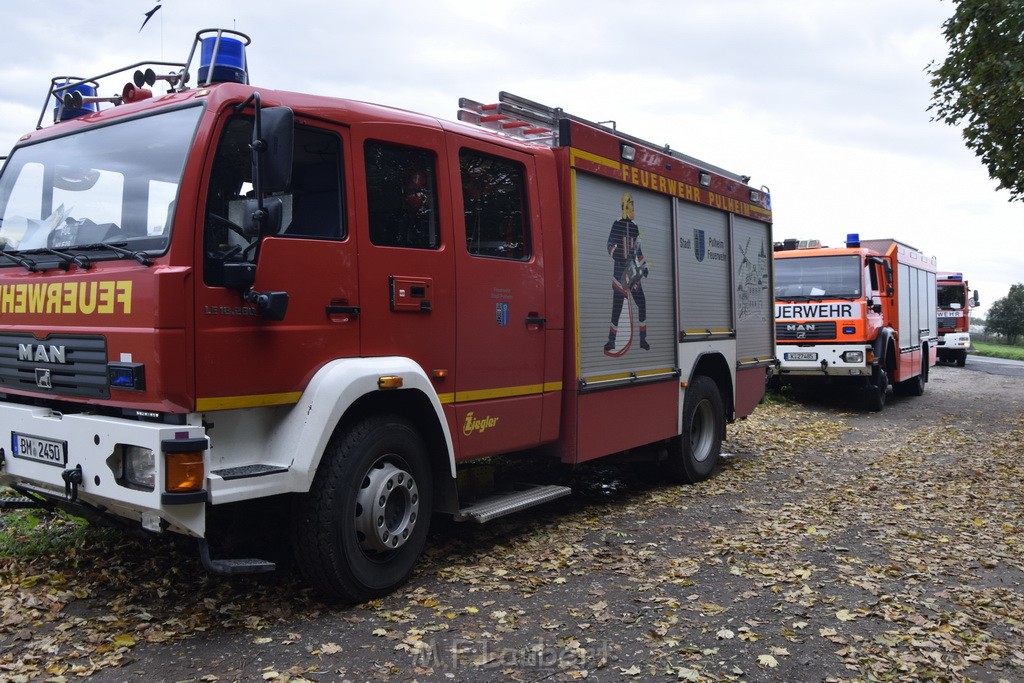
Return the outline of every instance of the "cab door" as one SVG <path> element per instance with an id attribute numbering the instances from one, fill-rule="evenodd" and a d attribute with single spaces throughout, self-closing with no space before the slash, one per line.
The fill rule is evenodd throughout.
<path id="1" fill-rule="evenodd" d="M 196 406 L 199 411 L 295 403 L 317 369 L 333 359 L 359 355 L 359 331 L 356 245 L 349 231 L 352 215 L 345 197 L 351 192 L 346 161 L 348 144 L 345 129 L 297 116 L 291 188 L 265 199 L 278 215 L 273 232 L 256 241 L 243 230 L 252 199 L 251 157 L 252 115 L 233 115 L 225 120 L 219 132 L 216 150 L 206 177 L 204 202 L 197 217 L 204 229 L 197 235 L 202 271 L 196 283 Z M 240 266 L 254 271 L 253 290 L 277 293 L 288 300 L 281 319 L 265 318 L 257 307 L 241 298 L 244 290 L 232 282 L 228 272 Z M 159 301 L 174 301 L 173 294 L 160 295 Z"/>
<path id="2" fill-rule="evenodd" d="M 540 235 L 541 226 L 532 156 L 453 135 L 448 146 L 455 213 L 454 253 L 457 285 L 455 406 L 461 459 L 536 446 L 541 440 L 544 403 L 545 352 L 548 318 L 557 313 L 546 310 L 544 267 Z"/>
<path id="3" fill-rule="evenodd" d="M 442 131 L 417 125 L 367 123 L 353 126 L 353 151 L 358 178 L 354 201 L 358 217 L 361 350 L 365 357 L 396 355 L 414 359 L 432 379 L 452 427 L 456 374 L 455 308 L 456 288 L 453 255 L 451 193 Z"/>

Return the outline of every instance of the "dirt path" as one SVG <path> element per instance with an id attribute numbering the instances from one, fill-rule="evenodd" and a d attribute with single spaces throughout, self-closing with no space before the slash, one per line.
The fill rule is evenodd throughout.
<path id="1" fill-rule="evenodd" d="M 321 606 L 286 572 L 263 579 L 220 580 L 203 576 L 189 549 L 96 537 L 102 559 L 90 564 L 60 552 L 0 565 L 0 678 L 25 674 L 29 680 L 87 675 L 94 681 L 271 680 L 431 681 L 822 680 L 1022 680 L 1024 674 L 1024 379 L 937 366 L 922 398 L 894 398 L 881 414 L 862 414 L 847 404 L 827 400 L 761 406 L 753 418 L 733 427 L 726 448 L 732 455 L 712 480 L 691 488 L 659 485 L 643 467 L 603 465 L 574 474 L 576 497 L 486 526 L 451 525 L 435 528 L 427 555 L 407 587 L 385 599 L 347 609 Z"/>

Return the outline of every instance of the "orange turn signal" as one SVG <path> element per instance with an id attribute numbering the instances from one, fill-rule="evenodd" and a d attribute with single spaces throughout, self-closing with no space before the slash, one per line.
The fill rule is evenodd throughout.
<path id="1" fill-rule="evenodd" d="M 166 471 L 165 486 L 166 492 L 177 493 L 198 491 L 203 488 L 205 476 L 203 457 L 203 452 L 165 453 Z"/>
<path id="2" fill-rule="evenodd" d="M 385 389 L 393 389 L 402 388 L 404 381 L 402 376 L 382 376 L 378 378 L 378 388 L 382 390 Z"/>

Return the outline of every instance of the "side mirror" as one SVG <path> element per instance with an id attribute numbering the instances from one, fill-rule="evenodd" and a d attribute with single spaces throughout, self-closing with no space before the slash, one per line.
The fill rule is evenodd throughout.
<path id="1" fill-rule="evenodd" d="M 287 107 L 270 107 L 259 111 L 260 123 L 253 135 L 259 135 L 259 141 L 254 141 L 259 152 L 258 170 L 260 175 L 262 193 L 284 192 L 290 185 L 292 172 L 294 127 L 292 110 Z"/>
<path id="2" fill-rule="evenodd" d="M 978 290 L 974 290 L 973 295 L 969 303 L 970 306 L 976 306 L 980 305 L 980 300 Z"/>

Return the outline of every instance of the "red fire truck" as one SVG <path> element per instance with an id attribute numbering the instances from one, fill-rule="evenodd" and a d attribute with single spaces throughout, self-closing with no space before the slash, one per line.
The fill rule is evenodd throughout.
<path id="1" fill-rule="evenodd" d="M 967 353 L 971 346 L 970 329 L 970 309 L 980 304 L 977 289 L 971 295 L 968 282 L 960 272 L 940 272 L 937 279 L 938 319 L 938 328 L 939 336 L 937 354 L 939 361 L 954 362 L 960 367 L 965 366 Z"/>
<path id="2" fill-rule="evenodd" d="M 788 239 L 774 248 L 776 338 L 780 383 L 841 384 L 862 393 L 865 407 L 876 412 L 883 408 L 891 384 L 914 396 L 923 394 L 930 366 L 935 364 L 937 336 L 935 259 L 893 239 L 863 240 L 852 233 L 843 248 L 824 248 L 819 241 Z"/>
<path id="3" fill-rule="evenodd" d="M 324 595 L 359 600 L 386 593 L 405 580 L 424 546 L 432 513 L 480 522 L 567 494 L 564 485 L 523 485 L 469 498 L 458 487 L 466 462 L 528 450 L 573 465 L 619 452 L 653 452 L 665 461 L 665 477 L 694 483 L 711 475 L 728 422 L 751 413 L 762 397 L 774 356 L 771 314 L 771 213 L 768 193 L 736 174 L 535 102 L 505 94 L 493 106 L 462 99 L 459 123 L 356 101 L 263 89 L 250 85 L 244 57 L 248 36 L 230 30 L 200 31 L 186 62 L 135 65 L 90 79 L 54 78 L 45 105 L 58 121 L 21 137 L 0 174 L 0 421 L 7 444 L 0 451 L 0 482 L 17 492 L 7 504 L 73 505 L 78 512 L 196 538 L 205 568 L 216 573 L 269 571 L 273 562 L 225 553 L 208 531 L 219 512 L 280 504 L 303 577 Z M 122 82 L 134 68 L 133 81 L 104 98 L 103 82 Z M 189 73 L 198 48 L 198 75 Z"/>

